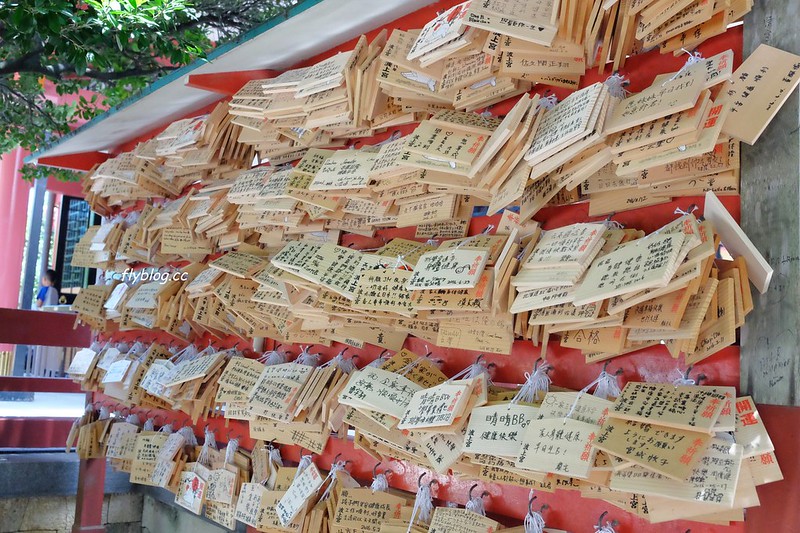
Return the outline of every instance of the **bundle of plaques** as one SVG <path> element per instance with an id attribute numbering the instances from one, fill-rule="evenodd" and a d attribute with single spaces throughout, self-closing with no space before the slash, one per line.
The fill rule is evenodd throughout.
<path id="1" fill-rule="evenodd" d="M 311 366 L 301 358 L 294 362 L 279 362 L 287 356 L 273 350 L 259 360 L 268 364 L 241 358 L 232 358 L 222 375 L 221 387 L 225 387 L 225 392 L 218 392 L 217 399 L 229 399 L 225 411 L 225 418 L 249 421 L 250 438 L 274 441 L 284 444 L 296 444 L 315 453 L 322 453 L 332 431 L 342 437 L 342 414 L 338 401 L 338 392 L 347 380 L 348 363 L 341 365 L 336 362 L 318 367 Z M 235 395 L 231 395 L 230 386 L 235 385 Z"/>
<path id="2" fill-rule="evenodd" d="M 121 216 L 118 220 L 110 221 L 103 225 L 90 226 L 75 246 L 71 263 L 74 267 L 95 268 L 100 267 L 104 270 L 111 270 L 115 262 L 116 255 L 124 225 Z"/>
<path id="3" fill-rule="evenodd" d="M 753 308 L 750 281 L 761 289 L 765 280 L 754 248 L 742 249 L 733 257 L 715 259 L 716 244 L 729 242 L 741 230 L 711 192 L 706 201 L 708 220 L 701 221 L 689 212 L 649 235 L 633 228 L 623 229 L 600 223 L 581 223 L 543 232 L 537 226 L 521 227 L 517 222 L 473 236 L 422 242 L 396 237 L 377 249 L 363 250 L 310 240 L 293 240 L 273 251 L 246 244 L 203 265 L 192 263 L 163 280 L 143 280 L 136 284 L 112 284 L 93 289 L 104 294 L 91 308 L 88 289 L 74 306 L 84 315 L 117 321 L 120 329 L 162 329 L 183 340 L 208 333 L 215 335 L 265 336 L 286 343 L 326 344 L 339 341 L 359 348 L 371 343 L 397 352 L 410 334 L 440 346 L 510 354 L 515 338 L 530 339 L 546 348 L 550 335 L 558 335 L 561 346 L 581 350 L 589 363 L 664 343 L 672 355 L 693 364 L 733 344 L 747 313 Z"/>
<path id="4" fill-rule="evenodd" d="M 643 494 L 649 522 L 655 523 L 684 518 L 700 522 L 713 523 L 744 520 L 744 508 L 760 505 L 755 486 L 783 479 L 774 456 L 772 444 L 751 397 L 736 398 L 733 387 L 682 386 L 639 383 L 629 383 L 608 410 L 608 414 L 598 431 L 593 427 L 582 430 L 596 436 L 592 442 L 593 449 L 605 452 L 611 460 L 612 467 L 607 486 L 610 500 L 629 500 L 631 494 Z"/>
<path id="5" fill-rule="evenodd" d="M 522 263 L 511 284 L 518 291 L 510 310 L 533 327 L 529 335 L 546 341 L 550 334 L 559 335 L 561 346 L 582 350 L 588 362 L 596 362 L 656 344 L 665 344 L 674 358 L 684 356 L 686 364 L 694 364 L 733 344 L 736 338 L 736 328 L 744 323 L 744 316 L 753 308 L 747 262 L 744 257 L 716 259 L 715 252 L 719 239 L 710 220 L 699 221 L 691 214 L 685 214 L 648 236 L 631 230 L 607 229 L 603 224 L 577 224 L 546 232 Z M 720 228 L 735 227 L 734 221 L 722 219 Z"/>
<path id="6" fill-rule="evenodd" d="M 758 103 L 743 96 L 749 90 L 727 80 L 750 79 L 759 87 L 767 77 L 781 88 L 776 103 L 782 103 L 800 77 L 790 76 L 796 56 L 763 46 L 732 74 L 733 57 L 730 50 L 659 77 L 644 91 L 619 100 L 609 82 L 585 87 L 554 106 L 548 98 L 522 96 L 503 118 L 440 109 L 404 137 L 391 136 L 384 144 L 343 151 L 309 147 L 295 168 L 259 167 L 244 171 L 228 171 L 217 165 L 229 179 L 214 182 L 178 205 L 144 207 L 140 219 L 126 229 L 114 259 L 160 265 L 182 258 L 195 261 L 210 253 L 256 243 L 274 251 L 295 238 L 338 243 L 343 232 L 371 236 L 388 228 L 416 227 L 415 236 L 463 236 L 475 206 L 488 205 L 490 214 L 518 206 L 523 224 L 549 205 L 561 205 L 588 200 L 590 216 L 644 207 L 670 201 L 675 195 L 698 194 L 711 189 L 725 195 L 738 193 L 739 141 L 754 142 L 779 106 L 773 104 L 768 113 L 752 115 Z M 789 69 L 782 79 L 759 73 L 767 64 Z M 90 260 L 81 253 L 77 258 L 83 265 Z M 122 155 L 121 165 L 131 158 Z"/>

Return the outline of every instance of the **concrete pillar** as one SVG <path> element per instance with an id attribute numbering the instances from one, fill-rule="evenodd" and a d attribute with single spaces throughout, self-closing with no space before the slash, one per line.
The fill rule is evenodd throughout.
<path id="1" fill-rule="evenodd" d="M 754 295 L 755 308 L 742 328 L 741 349 L 741 392 L 752 394 L 758 403 L 800 405 L 800 251 L 800 112 L 798 91 L 795 91 L 754 147 L 743 145 L 741 167 L 741 226 L 775 271 L 768 293 Z M 796 0 L 757 1 L 744 23 L 744 57 L 748 56 L 761 43 L 800 55 L 800 34 L 797 30 L 797 22 L 800 18 L 800 3 Z"/>

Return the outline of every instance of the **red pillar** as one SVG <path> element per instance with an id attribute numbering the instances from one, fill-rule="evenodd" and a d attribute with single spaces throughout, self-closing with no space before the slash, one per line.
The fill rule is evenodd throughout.
<path id="1" fill-rule="evenodd" d="M 19 170 L 23 163 L 25 152 L 18 148 L 0 157 L 0 241 L 3 247 L 3 253 L 0 259 L 0 307 L 17 309 L 20 286 L 20 281 L 27 223 L 28 198 L 31 186 L 20 178 Z M 12 349 L 8 344 L 0 344 L 0 351 L 7 351 Z"/>
<path id="2" fill-rule="evenodd" d="M 6 285 L 0 289 L 8 292 L 9 307 L 17 307 L 21 281 L 22 265 L 25 249 L 28 218 L 28 206 L 30 193 L 32 185 L 22 179 L 19 171 L 23 165 L 28 152 L 21 149 L 16 149 L 16 163 L 13 173 L 13 196 L 11 208 L 9 213 L 10 219 L 9 233 L 4 252 L 3 263 L 9 273 L 9 278 Z M 34 250 L 38 250 L 38 243 L 34 243 Z"/>
<path id="3" fill-rule="evenodd" d="M 106 463 L 105 458 L 80 460 L 77 497 L 76 502 L 75 520 L 72 529 L 72 533 L 104 533 L 106 529 L 103 522 L 102 513 L 104 498 L 104 487 Z"/>

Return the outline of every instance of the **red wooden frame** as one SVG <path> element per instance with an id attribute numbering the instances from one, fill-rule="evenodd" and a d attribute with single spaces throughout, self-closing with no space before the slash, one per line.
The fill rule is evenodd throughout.
<path id="1" fill-rule="evenodd" d="M 88 171 L 96 164 L 106 161 L 110 157 L 110 154 L 99 152 L 82 152 L 80 153 L 42 157 L 38 159 L 38 165 L 50 166 L 52 167 L 82 171 Z"/>
<path id="2" fill-rule="evenodd" d="M 68 313 L 61 313 L 0 308 L 0 342 L 11 344 L 80 347 L 88 347 L 91 342 L 91 330 L 85 325 L 75 325 L 76 315 Z"/>
<path id="3" fill-rule="evenodd" d="M 231 96 L 237 92 L 246 82 L 257 79 L 266 79 L 275 77 L 281 72 L 268 69 L 263 69 L 259 70 L 254 70 L 230 72 L 201 74 L 190 74 L 186 83 L 187 86 L 208 91 L 222 94 L 227 96 Z"/>
<path id="4" fill-rule="evenodd" d="M 71 393 L 78 393 L 82 392 L 80 385 L 67 378 L 49 378 L 27 377 L 0 376 L 0 391 L 25 392 Z"/>

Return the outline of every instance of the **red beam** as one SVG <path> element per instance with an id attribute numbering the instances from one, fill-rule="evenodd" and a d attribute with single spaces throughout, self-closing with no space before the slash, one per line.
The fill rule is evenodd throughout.
<path id="1" fill-rule="evenodd" d="M 25 377 L 10 377 L 4 376 L 0 378 L 0 391 L 23 392 L 69 393 L 78 393 L 82 392 L 80 385 L 67 378 L 47 378 Z"/>
<path id="2" fill-rule="evenodd" d="M 221 94 L 231 96 L 237 92 L 246 82 L 256 79 L 266 79 L 276 77 L 281 71 L 266 69 L 256 70 L 201 74 L 190 74 L 186 83 L 187 86 Z"/>
<path id="3" fill-rule="evenodd" d="M 96 164 L 102 163 L 108 159 L 111 155 L 104 153 L 95 151 L 45 157 L 42 157 L 37 160 L 37 164 L 66 169 L 75 170 L 88 171 Z"/>
<path id="4" fill-rule="evenodd" d="M 29 311 L 4 308 L 0 308 L 0 343 L 68 347 L 88 347 L 91 342 L 91 331 L 88 327 L 80 325 L 75 327 L 76 315 L 68 313 L 61 313 L 38 311 Z"/>
<path id="5" fill-rule="evenodd" d="M 82 182 L 80 181 L 67 182 L 59 180 L 50 175 L 47 179 L 47 184 L 46 189 L 51 192 L 51 193 L 80 198 L 84 198 L 82 186 Z"/>
<path id="6" fill-rule="evenodd" d="M 75 419 L 39 418 L 0 418 L 0 448 L 64 448 L 67 437 Z"/>

